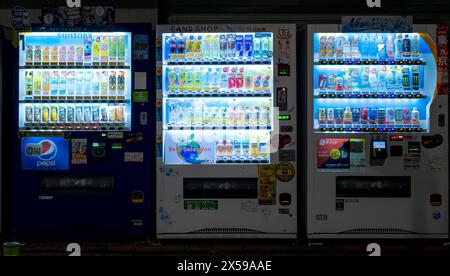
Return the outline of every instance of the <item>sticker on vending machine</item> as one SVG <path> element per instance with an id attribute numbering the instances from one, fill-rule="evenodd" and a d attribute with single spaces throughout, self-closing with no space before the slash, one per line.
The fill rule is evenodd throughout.
<path id="1" fill-rule="evenodd" d="M 365 167 L 365 139 L 350 139 L 350 166 L 353 167 Z"/>
<path id="2" fill-rule="evenodd" d="M 276 205 L 276 186 L 277 182 L 276 175 L 276 165 L 259 165 L 258 168 L 258 204 L 263 205 Z"/>
<path id="3" fill-rule="evenodd" d="M 71 164 L 87 164 L 87 139 L 72 139 L 71 142 L 72 153 L 71 156 Z"/>
<path id="4" fill-rule="evenodd" d="M 292 164 L 288 163 L 281 163 L 277 165 L 276 166 L 276 177 L 279 181 L 284 182 L 288 182 L 292 180 L 294 178 L 295 174 L 295 168 Z"/>
<path id="5" fill-rule="evenodd" d="M 317 139 L 317 167 L 323 169 L 346 169 L 350 168 L 350 159 L 349 155 L 350 147 L 350 139 L 338 139 L 329 138 L 325 139 Z"/>

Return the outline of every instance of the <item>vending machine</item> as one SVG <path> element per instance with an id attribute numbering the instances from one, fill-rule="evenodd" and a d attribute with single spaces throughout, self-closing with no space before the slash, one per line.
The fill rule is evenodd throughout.
<path id="1" fill-rule="evenodd" d="M 409 33 L 341 33 L 339 25 L 309 25 L 308 38 L 307 142 L 309 146 L 307 150 L 307 234 L 309 239 L 322 238 L 447 238 L 448 234 L 448 100 L 447 95 L 438 93 L 437 80 L 436 25 L 414 25 Z"/>
<path id="2" fill-rule="evenodd" d="M 20 33 L 18 43 L 18 71 L 14 102 L 18 111 L 10 116 L 15 120 L 13 168 L 13 235 L 20 238 L 101 237 L 122 237 L 126 238 L 145 237 L 151 235 L 151 174 L 147 167 L 153 166 L 151 149 L 148 145 L 153 138 L 148 110 L 149 94 L 153 82 L 148 82 L 151 70 L 149 51 L 151 26 L 147 24 L 132 24 L 118 27 L 116 32 L 40 32 Z"/>
<path id="3" fill-rule="evenodd" d="M 191 25 L 157 26 L 157 135 L 156 139 L 157 167 L 157 238 L 296 238 L 297 228 L 297 191 L 296 98 L 295 25 Z"/>

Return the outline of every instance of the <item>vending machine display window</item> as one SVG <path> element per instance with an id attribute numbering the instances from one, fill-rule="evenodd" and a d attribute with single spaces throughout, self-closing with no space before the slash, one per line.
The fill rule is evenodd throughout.
<path id="1" fill-rule="evenodd" d="M 350 133 L 367 132 L 371 133 L 378 132 L 392 133 L 413 132 L 429 132 L 429 109 L 434 98 L 437 74 L 436 63 L 433 51 L 433 42 L 427 34 L 419 33 L 314 33 L 314 131 L 319 132 L 335 132 Z"/>
<path id="2" fill-rule="evenodd" d="M 89 131 L 131 130 L 131 33 L 108 32 L 104 33 L 78 33 L 34 32 L 32 33 L 20 33 L 19 38 L 19 129 L 23 131 Z"/>
<path id="3" fill-rule="evenodd" d="M 250 33 L 162 33 L 162 63 L 163 129 L 163 159 L 165 164 L 195 165 L 240 164 L 270 164 L 270 148 L 273 119 L 273 34 L 269 32 L 252 32 Z"/>

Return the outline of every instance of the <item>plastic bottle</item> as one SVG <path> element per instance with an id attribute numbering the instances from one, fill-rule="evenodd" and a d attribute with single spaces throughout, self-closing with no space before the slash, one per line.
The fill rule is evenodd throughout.
<path id="1" fill-rule="evenodd" d="M 361 57 L 362 58 L 368 58 L 369 54 L 368 52 L 369 50 L 368 38 L 367 34 L 361 34 L 360 37 L 359 45 L 359 49 Z M 355 37 L 357 37 L 357 34 L 355 34 Z"/>
<path id="2" fill-rule="evenodd" d="M 216 59 L 219 58 L 220 54 L 220 47 L 219 36 L 217 35 L 213 35 L 211 36 L 210 49 L 210 56 L 212 59 Z"/>
<path id="3" fill-rule="evenodd" d="M 242 68 L 239 68 L 237 74 L 235 82 L 236 85 L 235 85 L 237 89 L 242 89 L 244 85 L 244 75 L 243 77 L 244 68 L 240 67 Z"/>
<path id="4" fill-rule="evenodd" d="M 403 36 L 400 34 L 398 34 L 396 39 L 395 42 L 395 58 L 398 59 L 404 58 L 403 57 Z"/>
<path id="5" fill-rule="evenodd" d="M 377 41 L 378 59 L 383 60 L 385 60 L 387 55 L 386 52 L 386 45 L 385 43 L 382 35 L 378 35 Z"/>
<path id="6" fill-rule="evenodd" d="M 368 89 L 370 84 L 369 83 L 369 67 L 363 67 L 362 71 L 361 78 L 360 88 L 363 89 Z"/>
<path id="7" fill-rule="evenodd" d="M 183 59 L 185 58 L 186 44 L 185 38 L 183 34 L 180 33 L 177 37 L 177 54 L 176 56 L 181 59 Z"/>
<path id="8" fill-rule="evenodd" d="M 337 36 L 336 41 L 336 57 L 337 59 L 341 59 L 344 58 L 344 37 L 342 36 Z"/>
<path id="9" fill-rule="evenodd" d="M 236 87 L 236 76 L 235 71 L 236 73 L 236 68 L 232 67 L 228 74 L 228 89 L 230 90 L 234 90 Z"/>
<path id="10" fill-rule="evenodd" d="M 176 74 L 173 68 L 171 68 L 169 69 L 168 80 L 169 91 L 175 91 L 177 90 L 176 79 Z"/>
<path id="11" fill-rule="evenodd" d="M 202 46 L 202 58 L 205 59 L 209 59 L 211 56 L 211 35 L 206 35 L 203 41 Z"/>
<path id="12" fill-rule="evenodd" d="M 404 87 L 403 86 L 403 75 L 402 68 L 401 66 L 397 66 L 395 70 L 395 86 L 397 90 L 402 91 Z"/>
<path id="13" fill-rule="evenodd" d="M 169 58 L 172 59 L 176 58 L 177 56 L 177 39 L 175 35 L 176 34 L 170 34 L 172 35 L 168 38 L 169 52 Z"/>
<path id="14" fill-rule="evenodd" d="M 348 38 L 348 36 L 345 36 L 345 38 L 343 44 L 343 54 L 344 58 L 347 58 L 345 59 L 351 58 L 351 44 Z"/>
<path id="15" fill-rule="evenodd" d="M 403 40 L 403 57 L 410 57 L 411 55 L 411 41 L 408 34 L 406 34 L 404 39 Z"/>
<path id="16" fill-rule="evenodd" d="M 223 92 L 228 90 L 228 69 L 227 67 L 223 67 L 220 73 L 220 91 L 222 91 Z"/>
<path id="17" fill-rule="evenodd" d="M 413 39 L 411 41 L 411 54 L 413 58 L 418 58 L 419 56 L 419 36 L 416 34 L 414 34 Z"/>
<path id="18" fill-rule="evenodd" d="M 420 119 L 419 112 L 416 107 L 413 107 L 413 109 L 411 113 L 411 123 L 416 125 L 420 124 Z"/>
<path id="19" fill-rule="evenodd" d="M 332 34 L 331 36 L 328 36 L 326 50 L 326 57 L 329 58 L 335 58 L 335 38 Z"/>
<path id="20" fill-rule="evenodd" d="M 185 57 L 186 59 L 190 59 L 193 58 L 193 53 L 194 41 L 194 37 L 195 36 L 191 35 L 187 38 L 186 44 Z"/>
<path id="21" fill-rule="evenodd" d="M 393 40 L 391 35 L 388 35 L 386 41 L 386 55 L 388 59 L 394 59 L 395 55 L 395 49 Z"/>
<path id="22" fill-rule="evenodd" d="M 355 58 L 360 58 L 359 45 L 358 36 L 356 35 L 354 35 L 352 42 L 352 48 L 351 46 L 352 52 L 352 57 Z"/>
<path id="23" fill-rule="evenodd" d="M 371 67 L 373 68 L 370 68 L 369 79 L 369 86 L 371 91 L 374 92 L 378 91 L 378 83 L 377 72 L 375 67 Z"/>
<path id="24" fill-rule="evenodd" d="M 390 66 L 386 68 L 386 89 L 390 91 L 395 89 L 395 85 L 394 74 L 393 70 L 391 66 Z"/>
<path id="25" fill-rule="evenodd" d="M 375 34 L 370 34 L 369 37 L 369 58 L 372 59 L 377 59 L 378 51 L 376 38 Z"/>
<path id="26" fill-rule="evenodd" d="M 236 39 L 234 34 L 229 34 L 227 38 L 228 56 L 230 58 L 235 58 L 236 56 Z"/>
<path id="27" fill-rule="evenodd" d="M 222 59 L 226 59 L 228 56 L 228 44 L 226 36 L 223 34 L 221 35 L 220 36 L 220 58 Z"/>
<path id="28" fill-rule="evenodd" d="M 386 66 L 381 66 L 379 71 L 378 72 L 378 90 L 381 91 L 386 91 Z"/>

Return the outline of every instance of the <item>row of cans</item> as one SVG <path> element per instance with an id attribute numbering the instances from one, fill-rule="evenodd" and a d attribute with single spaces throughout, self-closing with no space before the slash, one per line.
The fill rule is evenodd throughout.
<path id="1" fill-rule="evenodd" d="M 79 106 L 75 107 L 71 106 L 25 106 L 25 122 L 28 123 L 120 123 L 125 122 L 125 106 L 106 106 L 101 107 L 97 106 Z"/>
<path id="2" fill-rule="evenodd" d="M 318 119 L 320 124 L 397 124 L 409 124 L 420 125 L 420 117 L 418 109 L 415 107 L 411 108 L 407 107 L 370 108 L 366 107 L 360 108 L 354 108 L 347 107 L 343 108 L 319 108 Z"/>

